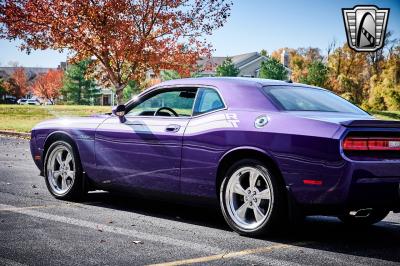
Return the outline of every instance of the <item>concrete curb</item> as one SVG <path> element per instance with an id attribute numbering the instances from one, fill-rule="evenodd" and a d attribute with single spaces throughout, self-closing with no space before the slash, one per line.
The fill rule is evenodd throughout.
<path id="1" fill-rule="evenodd" d="M 19 132 L 3 130 L 0 130 L 0 135 L 2 135 L 16 137 L 27 139 L 30 139 L 31 134 L 29 133 Z"/>

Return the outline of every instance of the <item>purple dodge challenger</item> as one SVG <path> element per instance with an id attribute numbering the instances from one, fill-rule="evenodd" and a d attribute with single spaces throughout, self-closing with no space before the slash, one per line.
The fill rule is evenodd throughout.
<path id="1" fill-rule="evenodd" d="M 182 196 L 186 199 L 207 199 L 218 203 L 227 222 L 231 228 L 241 234 L 254 236 L 270 232 L 291 218 L 317 214 L 336 216 L 346 223 L 357 225 L 373 224 L 383 219 L 391 211 L 400 212 L 400 122 L 376 120 L 367 113 L 345 100 L 326 90 L 301 84 L 261 79 L 233 78 L 195 78 L 168 81 L 152 87 L 127 103 L 114 109 L 112 114 L 81 118 L 60 118 L 39 123 L 32 131 L 30 144 L 33 158 L 45 179 L 48 189 L 53 196 L 60 199 L 77 199 L 90 190 L 128 190 L 133 193 Z"/>

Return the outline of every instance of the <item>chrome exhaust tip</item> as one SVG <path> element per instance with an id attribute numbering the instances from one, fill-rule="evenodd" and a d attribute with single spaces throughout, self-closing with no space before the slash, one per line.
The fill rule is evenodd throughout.
<path id="1" fill-rule="evenodd" d="M 359 218 L 365 218 L 369 216 L 371 214 L 372 210 L 371 208 L 365 208 L 367 209 L 362 209 L 354 211 L 350 211 L 350 213 L 349 214 L 354 217 Z"/>

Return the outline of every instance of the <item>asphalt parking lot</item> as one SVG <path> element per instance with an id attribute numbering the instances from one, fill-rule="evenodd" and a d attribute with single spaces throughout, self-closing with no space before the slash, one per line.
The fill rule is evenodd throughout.
<path id="1" fill-rule="evenodd" d="M 75 203 L 56 200 L 48 193 L 43 179 L 31 158 L 28 141 L 23 139 L 0 137 L 0 265 L 128 265 L 147 265 L 151 264 L 180 265 L 194 264 L 201 265 L 326 265 L 400 265 L 400 214 L 391 214 L 383 221 L 372 227 L 365 229 L 350 229 L 334 218 L 310 217 L 295 231 L 271 238 L 257 239 L 242 237 L 231 231 L 224 222 L 222 216 L 217 209 L 190 206 L 160 201 L 116 195 L 105 192 L 91 192 L 85 202 Z"/>

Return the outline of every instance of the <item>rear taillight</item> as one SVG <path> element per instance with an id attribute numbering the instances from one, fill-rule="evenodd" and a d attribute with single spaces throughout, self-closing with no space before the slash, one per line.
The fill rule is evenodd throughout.
<path id="1" fill-rule="evenodd" d="M 400 151 L 400 138 L 375 137 L 347 137 L 343 142 L 343 149 L 346 151 Z"/>

